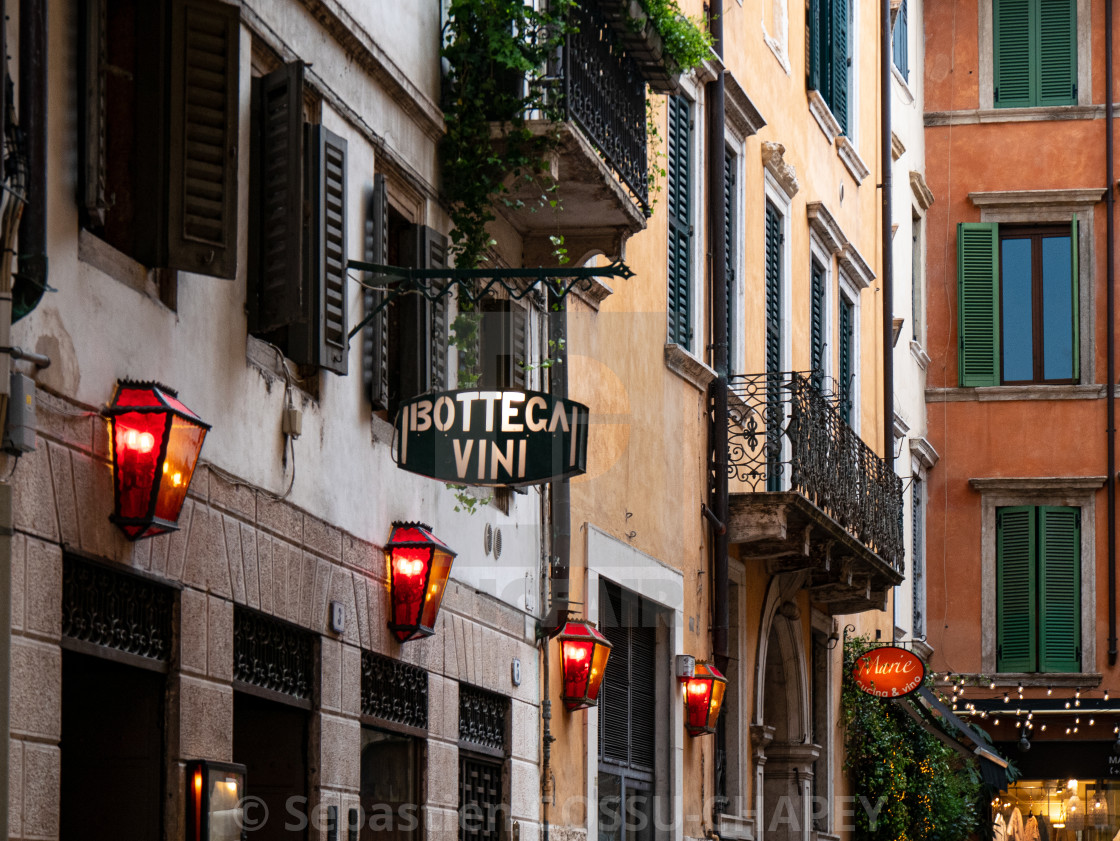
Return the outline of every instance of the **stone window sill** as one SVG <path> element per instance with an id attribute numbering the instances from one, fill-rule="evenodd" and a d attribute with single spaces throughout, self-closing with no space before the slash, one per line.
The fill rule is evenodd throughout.
<path id="1" fill-rule="evenodd" d="M 705 392 L 708 386 L 716 377 L 716 372 L 686 349 L 675 343 L 666 343 L 664 353 L 666 366 L 675 373 L 695 387 L 698 391 Z"/>
<path id="2" fill-rule="evenodd" d="M 967 388 L 960 387 L 926 389 L 926 401 L 932 403 L 953 402 L 982 402 L 1099 399 L 1105 397 L 1105 386 L 1096 384 L 1087 385 L 1044 385 L 1022 386 L 1002 386 Z"/>

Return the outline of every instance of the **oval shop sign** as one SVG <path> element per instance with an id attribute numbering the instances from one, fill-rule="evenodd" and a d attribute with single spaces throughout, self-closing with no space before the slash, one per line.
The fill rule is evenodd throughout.
<path id="1" fill-rule="evenodd" d="M 895 646 L 883 646 L 871 649 L 859 656 L 852 670 L 852 676 L 858 688 L 868 694 L 882 698 L 899 698 L 907 696 L 921 687 L 925 676 L 925 666 L 921 659 L 911 651 Z"/>

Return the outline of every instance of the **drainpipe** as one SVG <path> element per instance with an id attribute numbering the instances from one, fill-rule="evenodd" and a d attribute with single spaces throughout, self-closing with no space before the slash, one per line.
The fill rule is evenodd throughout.
<path id="1" fill-rule="evenodd" d="M 1114 172 L 1113 15 L 1112 0 L 1105 0 L 1106 138 L 1106 259 L 1107 387 L 1107 466 L 1106 481 L 1107 497 L 1109 626 L 1108 663 L 1113 667 L 1117 661 L 1116 556 L 1116 460 L 1115 447 L 1116 435 L 1115 412 L 1115 271 L 1114 206 L 1116 185 Z"/>
<path id="2" fill-rule="evenodd" d="M 894 471 L 894 425 L 893 348 L 893 254 L 892 231 L 892 193 L 893 189 L 891 119 L 891 64 L 892 60 L 891 43 L 890 0 L 881 0 L 880 59 L 881 63 L 881 137 L 882 203 L 882 259 L 883 381 L 884 418 L 883 423 L 884 458 Z"/>
<path id="3" fill-rule="evenodd" d="M 550 483 L 550 557 L 551 599 L 548 613 L 542 623 L 542 630 L 550 637 L 555 635 L 567 622 L 570 593 L 570 550 L 571 546 L 570 505 L 570 485 L 567 478 Z M 566 340 L 567 336 L 567 309 L 565 299 L 557 295 L 550 289 L 548 297 L 549 311 L 549 342 L 558 364 L 552 365 L 549 371 L 550 393 L 556 397 L 567 397 L 568 389 Z"/>

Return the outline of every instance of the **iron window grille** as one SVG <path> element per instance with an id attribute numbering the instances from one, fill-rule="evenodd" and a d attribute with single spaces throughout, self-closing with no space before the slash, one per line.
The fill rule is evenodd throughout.
<path id="1" fill-rule="evenodd" d="M 242 688 L 261 690 L 275 699 L 298 702 L 299 706 L 310 706 L 314 681 L 314 636 L 309 632 L 272 617 L 234 605 L 234 681 Z"/>
<path id="2" fill-rule="evenodd" d="M 419 667 L 363 650 L 361 658 L 362 680 L 362 714 L 379 720 L 422 730 L 428 729 L 429 701 L 429 677 L 427 671 Z"/>
<path id="3" fill-rule="evenodd" d="M 507 753 L 510 710 L 510 698 L 460 683 L 459 692 L 460 707 L 459 736 L 461 745 L 473 750 L 496 756 L 503 756 Z"/>

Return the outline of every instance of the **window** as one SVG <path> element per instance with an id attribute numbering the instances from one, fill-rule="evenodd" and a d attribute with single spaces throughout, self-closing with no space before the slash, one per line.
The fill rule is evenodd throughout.
<path id="1" fill-rule="evenodd" d="M 903 79 L 908 81 L 909 72 L 908 41 L 908 0 L 902 0 L 901 5 L 897 13 L 893 29 L 893 62 Z"/>
<path id="2" fill-rule="evenodd" d="M 926 634 L 925 617 L 926 594 L 924 540 L 924 482 L 915 474 L 911 483 L 912 542 L 911 553 L 912 604 L 912 624 L 911 635 L 913 639 L 925 639 Z"/>
<path id="3" fill-rule="evenodd" d="M 448 301 L 445 297 L 433 302 L 420 295 L 402 295 L 385 308 L 363 329 L 363 381 L 374 409 L 386 411 L 391 420 L 400 402 L 427 391 L 445 388 L 447 384 Z M 390 203 L 385 176 L 377 173 L 374 180 L 365 247 L 366 258 L 372 263 L 412 268 L 436 269 L 447 267 L 447 238 L 428 226 L 409 223 Z M 363 292 L 364 311 L 369 312 L 383 300 L 384 291 L 367 288 Z M 388 280 L 371 275 L 367 280 L 375 286 Z"/>
<path id="4" fill-rule="evenodd" d="M 149 267 L 175 269 L 228 278 L 236 275 L 237 237 L 237 174 L 239 49 L 240 29 L 238 7 L 208 0 L 85 0 L 81 22 L 81 94 L 80 198 L 83 226 L 123 253 Z"/>
<path id="5" fill-rule="evenodd" d="M 841 416 L 845 423 L 851 426 L 852 422 L 855 391 L 854 347 L 855 343 L 855 308 L 853 302 L 845 295 L 841 295 L 839 303 L 838 341 L 839 347 L 838 369 L 839 389 L 839 405 Z"/>
<path id="6" fill-rule="evenodd" d="M 498 841 L 507 829 L 509 794 L 504 772 L 510 739 L 510 698 L 463 684 L 459 685 L 460 712 L 459 727 L 459 776 L 460 796 L 459 841 Z"/>
<path id="7" fill-rule="evenodd" d="M 851 24 L 849 0 L 810 0 L 808 15 L 809 41 L 809 70 L 808 87 L 819 92 L 839 125 L 841 134 L 849 134 L 849 83 L 851 60 L 850 38 Z"/>
<path id="8" fill-rule="evenodd" d="M 1072 105 L 1077 103 L 1077 33 L 1075 0 L 993 0 L 994 57 L 994 105 L 1001 108 L 1037 106 Z"/>
<path id="9" fill-rule="evenodd" d="M 1074 383 L 1079 380 L 1078 230 L 1076 216 L 1070 225 L 1028 228 L 994 223 L 960 223 L 958 230 L 959 324 L 959 373 L 961 386 L 990 386 L 1003 384 Z"/>
<path id="10" fill-rule="evenodd" d="M 657 616 L 652 605 L 631 592 L 600 578 L 600 628 L 612 645 L 599 699 L 598 841 L 644 841 L 653 837 L 655 776 L 658 737 L 656 691 Z"/>
<path id="11" fill-rule="evenodd" d="M 250 332 L 278 346 L 292 361 L 346 375 L 348 350 L 347 298 L 346 141 L 322 126 L 304 121 L 304 63 L 295 61 L 252 81 L 253 165 L 251 174 L 248 303 Z"/>
<path id="12" fill-rule="evenodd" d="M 1061 506 L 1011 506 L 996 509 L 997 552 L 997 670 L 1003 672 L 1077 672 L 1081 670 L 1080 548 L 1081 508 Z"/>
<path id="13" fill-rule="evenodd" d="M 668 341 L 688 350 L 692 350 L 692 251 L 693 246 L 692 167 L 693 128 L 691 103 L 682 96 L 670 96 L 668 100 L 669 119 L 668 138 L 668 300 Z"/>

